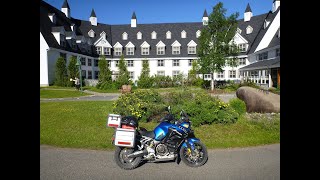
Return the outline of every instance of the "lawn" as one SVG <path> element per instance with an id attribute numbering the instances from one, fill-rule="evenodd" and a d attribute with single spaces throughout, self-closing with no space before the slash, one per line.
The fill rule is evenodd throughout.
<path id="1" fill-rule="evenodd" d="M 111 143 L 111 139 L 114 129 L 112 128 L 106 127 L 106 118 L 109 113 L 112 113 L 112 101 L 85 101 L 81 102 L 40 102 L 40 144 L 45 144 L 60 147 L 85 148 L 88 149 L 114 149 L 114 147 Z M 209 149 L 216 148 L 246 147 L 280 142 L 280 119 L 279 115 L 277 115 L 270 120 L 262 118 L 251 120 L 244 116 L 235 124 L 225 125 L 218 124 L 201 126 L 201 127 L 194 128 L 196 137 L 200 138 L 206 145 Z M 140 123 L 140 126 L 144 127 L 149 130 L 151 130 L 159 123 Z"/>
<path id="2" fill-rule="evenodd" d="M 71 90 L 65 89 L 67 90 L 59 89 L 55 90 L 51 89 L 40 89 L 40 98 L 59 98 L 76 97 L 85 96 L 90 95 L 90 94 L 82 92 L 82 94 L 80 91 L 69 89 Z"/>

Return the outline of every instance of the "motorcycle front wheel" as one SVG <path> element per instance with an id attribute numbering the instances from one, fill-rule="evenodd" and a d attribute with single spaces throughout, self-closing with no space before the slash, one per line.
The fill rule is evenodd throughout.
<path id="1" fill-rule="evenodd" d="M 115 151 L 114 158 L 115 161 L 117 165 L 121 168 L 126 170 L 130 170 L 134 169 L 140 164 L 142 157 L 130 158 L 129 158 L 126 156 L 134 152 L 134 149 L 128 148 L 119 147 L 117 146 Z"/>
<path id="2" fill-rule="evenodd" d="M 191 150 L 187 147 L 181 147 L 180 152 L 180 157 L 183 162 L 187 165 L 191 167 L 199 167 L 203 165 L 207 162 L 208 158 L 208 155 L 206 147 L 202 142 L 198 141 L 199 142 L 194 142 L 194 147 L 195 147 L 193 156 Z"/>

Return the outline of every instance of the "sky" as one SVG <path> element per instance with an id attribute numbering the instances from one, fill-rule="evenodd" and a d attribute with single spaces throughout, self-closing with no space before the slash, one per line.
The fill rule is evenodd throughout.
<path id="1" fill-rule="evenodd" d="M 89 20 L 92 8 L 94 9 L 97 17 L 98 23 L 109 24 L 113 25 L 116 24 L 130 24 L 131 22 L 132 13 L 135 11 L 138 24 L 163 23 L 186 22 L 201 22 L 204 11 L 206 8 L 208 15 L 212 12 L 212 8 L 220 1 L 218 0 L 68 0 L 71 11 L 71 17 L 83 20 Z M 238 19 L 242 19 L 247 5 L 249 2 L 253 15 L 253 16 L 266 13 L 272 9 L 273 0 L 220 0 L 223 4 L 223 7 L 227 9 L 226 16 L 239 11 L 239 15 Z M 65 0 L 43 0 L 46 2 L 60 10 Z"/>

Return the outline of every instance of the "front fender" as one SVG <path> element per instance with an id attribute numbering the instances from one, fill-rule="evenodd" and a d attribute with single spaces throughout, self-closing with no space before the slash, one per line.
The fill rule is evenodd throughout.
<path id="1" fill-rule="evenodd" d="M 200 142 L 200 139 L 196 138 L 188 138 L 187 141 L 190 145 L 192 149 L 193 151 L 194 149 L 194 142 Z M 183 148 L 187 147 L 187 145 L 185 141 L 181 146 L 181 148 Z"/>

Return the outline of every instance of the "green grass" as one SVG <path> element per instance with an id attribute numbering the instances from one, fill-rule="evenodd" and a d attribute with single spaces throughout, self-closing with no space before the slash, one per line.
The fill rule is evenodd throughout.
<path id="1" fill-rule="evenodd" d="M 83 96 L 90 95 L 90 94 L 83 92 L 81 93 L 80 91 L 72 90 L 52 90 L 44 89 L 40 89 L 40 98 L 59 98 L 74 97 L 78 97 Z"/>
<path id="2" fill-rule="evenodd" d="M 75 89 L 75 87 L 67 87 L 55 86 L 51 85 L 53 86 L 44 87 L 40 87 L 40 89 Z"/>
<path id="3" fill-rule="evenodd" d="M 110 89 L 106 90 L 96 89 L 98 88 L 90 86 L 86 86 L 82 88 L 85 90 L 88 90 L 101 93 L 120 93 L 120 91 L 118 90 L 114 90 Z"/>
<path id="4" fill-rule="evenodd" d="M 50 145 L 60 147 L 82 148 L 91 149 L 114 149 L 114 147 L 111 143 L 111 139 L 114 129 L 106 126 L 106 118 L 109 113 L 112 113 L 112 101 L 81 101 L 79 102 L 40 102 L 40 144 Z M 206 145 L 209 149 L 218 148 L 243 147 L 260 145 L 276 143 L 280 143 L 280 119 L 279 115 L 277 115 L 270 120 L 269 120 L 263 116 L 251 116 L 253 117 L 242 116 L 238 122 L 234 124 L 224 125 L 220 124 L 206 125 L 196 128 L 194 128 L 196 137 L 200 138 Z M 139 125 L 149 130 L 154 129 L 159 123 L 144 123 L 140 122 Z"/>

